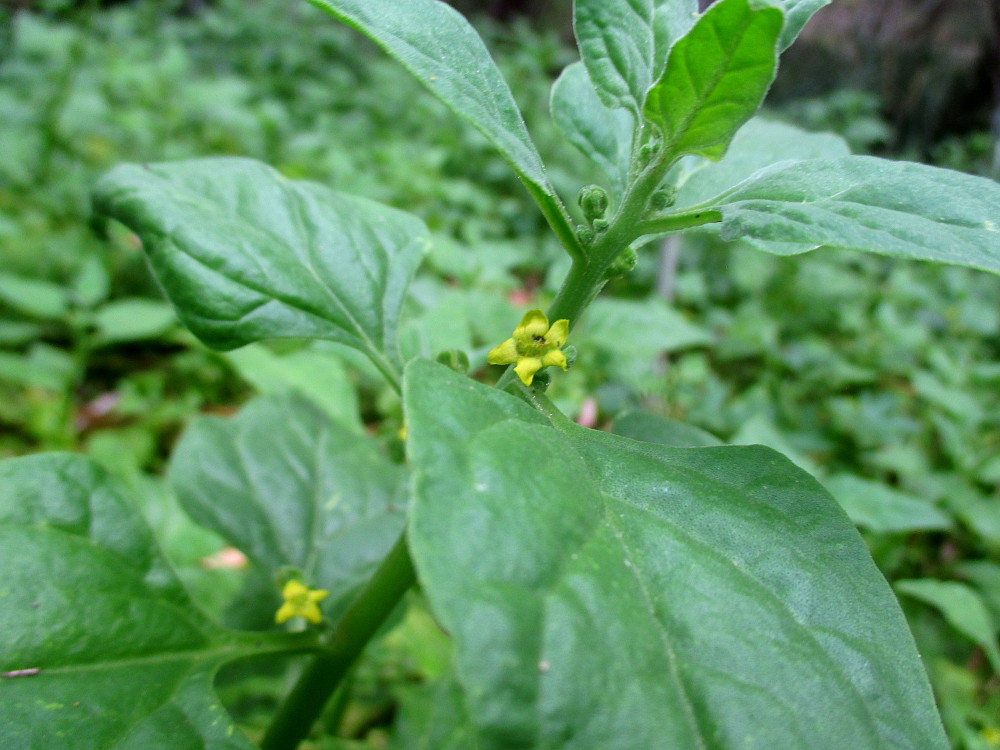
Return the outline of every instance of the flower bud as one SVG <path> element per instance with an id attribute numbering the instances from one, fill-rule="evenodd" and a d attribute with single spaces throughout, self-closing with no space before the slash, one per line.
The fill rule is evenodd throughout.
<path id="1" fill-rule="evenodd" d="M 605 274 L 605 278 L 609 279 L 626 274 L 634 268 L 637 262 L 637 255 L 634 249 L 630 247 L 622 251 L 612 263 Z"/>
<path id="2" fill-rule="evenodd" d="M 436 357 L 437 362 L 443 364 L 454 371 L 463 374 L 467 373 L 470 363 L 468 355 L 463 351 L 455 349 L 451 349 L 440 352 Z"/>
<path id="3" fill-rule="evenodd" d="M 650 197 L 649 206 L 651 210 L 656 211 L 663 210 L 671 206 L 676 202 L 678 193 L 677 189 L 672 186 L 667 186 L 654 192 Z"/>
<path id="4" fill-rule="evenodd" d="M 603 218 L 607 210 L 609 203 L 607 194 L 605 190 L 599 186 L 595 185 L 590 185 L 581 189 L 578 195 L 578 202 L 588 223 L 592 223 L 597 219 Z"/>

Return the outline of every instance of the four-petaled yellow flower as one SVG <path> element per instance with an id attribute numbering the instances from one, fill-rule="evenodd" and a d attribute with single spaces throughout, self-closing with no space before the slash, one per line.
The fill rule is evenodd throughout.
<path id="1" fill-rule="evenodd" d="M 295 616 L 301 616 L 310 622 L 316 624 L 320 623 L 323 618 L 317 603 L 328 595 L 328 591 L 310 589 L 299 581 L 294 579 L 288 581 L 284 586 L 282 592 L 284 602 L 278 610 L 275 617 L 276 622 L 280 624 Z"/>
<path id="2" fill-rule="evenodd" d="M 556 321 L 549 327 L 547 316 L 540 310 L 536 309 L 527 312 L 510 338 L 489 352 L 487 359 L 488 363 L 496 365 L 516 364 L 514 370 L 524 385 L 530 385 L 536 373 L 545 366 L 559 366 L 565 371 L 568 367 L 566 356 L 561 350 L 568 336 L 569 328 L 569 321 L 565 319 Z"/>

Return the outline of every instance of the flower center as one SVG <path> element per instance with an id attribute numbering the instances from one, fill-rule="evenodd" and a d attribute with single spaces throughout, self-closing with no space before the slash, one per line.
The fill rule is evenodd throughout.
<path id="1" fill-rule="evenodd" d="M 544 335 L 537 335 L 532 337 L 522 345 L 520 353 L 524 356 L 534 357 L 546 353 L 551 346 Z"/>

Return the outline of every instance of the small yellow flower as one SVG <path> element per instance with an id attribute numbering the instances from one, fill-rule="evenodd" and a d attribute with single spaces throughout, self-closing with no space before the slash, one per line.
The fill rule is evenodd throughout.
<path id="1" fill-rule="evenodd" d="M 559 366 L 565 371 L 568 367 L 566 356 L 561 350 L 568 336 L 569 328 L 569 321 L 565 319 L 559 320 L 549 326 L 548 319 L 541 310 L 535 309 L 526 313 L 511 337 L 489 352 L 487 359 L 488 363 L 496 365 L 516 364 L 514 370 L 524 385 L 530 385 L 536 373 L 545 366 Z"/>
<path id="2" fill-rule="evenodd" d="M 328 595 L 328 591 L 322 590 L 312 590 L 297 580 L 289 580 L 284 586 L 282 592 L 284 602 L 278 610 L 275 617 L 276 622 L 280 624 L 295 616 L 301 616 L 310 622 L 316 624 L 320 623 L 323 618 L 317 603 Z"/>

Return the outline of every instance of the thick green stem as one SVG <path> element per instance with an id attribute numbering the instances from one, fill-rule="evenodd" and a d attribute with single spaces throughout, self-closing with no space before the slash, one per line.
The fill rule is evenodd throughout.
<path id="1" fill-rule="evenodd" d="M 366 645 L 398 603 L 406 591 L 415 582 L 415 572 L 408 552 L 404 533 L 399 539 L 361 592 L 335 626 L 326 652 L 319 655 L 309 664 L 277 712 L 261 743 L 262 750 L 294 750 L 307 735 L 326 704 Z"/>
<path id="2" fill-rule="evenodd" d="M 585 258 L 576 259 L 548 313 L 550 320 L 568 319 L 572 327 L 606 282 L 607 271 L 616 258 L 640 235 L 636 230 L 647 212 L 650 195 L 660 184 L 670 164 L 665 159 L 654 163 L 645 169 L 629 187 L 607 229 L 599 235 L 587 250 Z"/>

